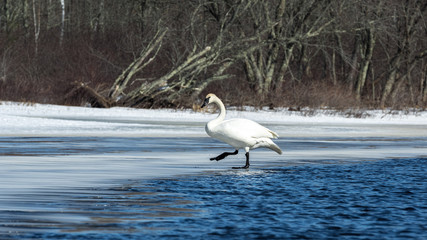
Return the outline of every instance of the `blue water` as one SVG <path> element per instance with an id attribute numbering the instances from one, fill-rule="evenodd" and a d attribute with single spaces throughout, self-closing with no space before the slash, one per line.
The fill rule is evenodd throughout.
<path id="1" fill-rule="evenodd" d="M 177 176 L 138 179 L 129 178 L 109 186 L 80 187 L 57 189 L 51 187 L 28 194 L 27 198 L 21 194 L 16 202 L 0 209 L 0 239 L 222 239 L 427 239 L 427 157 L 371 159 L 342 159 L 337 158 L 288 162 L 280 164 L 277 159 L 264 166 L 254 159 L 254 167 L 248 170 L 215 170 Z M 200 155 L 193 155 L 189 149 L 204 143 L 214 143 L 209 139 L 200 138 L 186 139 L 179 145 L 173 138 L 157 139 L 155 145 L 152 139 L 85 139 L 75 138 L 47 139 L 3 139 L 7 144 L 24 145 L 39 145 L 31 149 L 17 148 L 16 152 L 26 156 L 51 154 L 60 159 L 63 154 L 105 153 L 126 152 L 123 158 L 136 151 L 131 143 L 138 144 L 138 149 L 160 154 L 166 146 L 174 144 L 175 148 L 169 152 L 187 153 L 186 157 L 199 159 Z M 282 148 L 286 147 L 290 150 L 301 149 L 326 151 L 346 147 L 352 149 L 380 148 L 389 145 L 403 147 L 405 141 L 374 140 L 379 142 L 342 139 L 338 144 L 336 140 L 304 139 L 300 141 L 278 142 Z M 413 148 L 425 148 L 425 139 L 410 141 Z M 4 156 L 13 155 L 10 148 L 2 147 L 0 153 Z M 8 200 L 14 201 L 13 196 L 0 196 L 0 205 Z M 199 150 L 203 156 L 207 159 L 211 153 Z M 150 150 L 150 145 L 163 146 Z M 124 150 L 120 144 L 128 146 Z"/>
<path id="2" fill-rule="evenodd" d="M 165 184 L 165 191 L 186 196 L 191 200 L 201 202 L 193 208 L 203 211 L 198 217 L 177 219 L 175 224 L 153 224 L 157 227 L 178 225 L 200 230 L 195 232 L 182 231 L 189 236 L 203 237 L 201 236 L 244 238 L 305 238 L 315 239 L 324 238 L 336 238 L 341 239 L 350 238 L 373 239 L 396 238 L 406 239 L 410 238 L 427 239 L 427 159 L 389 159 L 389 160 L 348 164 L 315 164 L 264 170 L 257 173 L 238 174 L 234 173 L 216 174 L 208 176 L 187 178 L 174 181 L 157 181 L 152 184 Z M 163 234 L 179 235 L 181 230 L 175 230 Z"/>

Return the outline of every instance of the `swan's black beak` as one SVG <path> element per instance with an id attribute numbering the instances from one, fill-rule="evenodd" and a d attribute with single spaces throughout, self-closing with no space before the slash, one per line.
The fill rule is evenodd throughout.
<path id="1" fill-rule="evenodd" d="M 211 97 L 209 97 L 207 98 L 206 98 L 201 106 L 201 108 L 205 107 L 206 106 L 209 104 L 209 99 Z"/>

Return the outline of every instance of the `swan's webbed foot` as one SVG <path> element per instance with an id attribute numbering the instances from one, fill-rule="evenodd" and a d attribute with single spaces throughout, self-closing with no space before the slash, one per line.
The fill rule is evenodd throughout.
<path id="1" fill-rule="evenodd" d="M 225 152 L 221 154 L 216 157 L 212 158 L 210 158 L 211 161 L 215 160 L 217 161 L 221 160 L 230 155 L 234 155 L 238 154 L 238 150 L 234 151 L 236 152 Z"/>
<path id="2" fill-rule="evenodd" d="M 245 157 L 246 155 L 246 162 L 245 166 L 241 167 L 232 167 L 232 169 L 248 169 L 250 165 L 249 162 L 249 152 L 246 152 Z"/>

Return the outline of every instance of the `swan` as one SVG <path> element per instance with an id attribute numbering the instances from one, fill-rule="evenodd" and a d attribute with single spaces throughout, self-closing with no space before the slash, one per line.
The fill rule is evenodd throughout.
<path id="1" fill-rule="evenodd" d="M 275 138 L 279 138 L 278 134 L 268 129 L 253 121 L 246 119 L 233 119 L 225 120 L 226 110 L 222 101 L 214 94 L 210 93 L 206 97 L 201 107 L 202 108 L 212 103 L 216 104 L 220 110 L 218 117 L 208 122 L 205 127 L 206 133 L 211 137 L 226 143 L 235 148 L 235 152 L 225 152 L 217 156 L 209 159 L 212 161 L 214 160 L 219 161 L 230 155 L 237 155 L 239 149 L 245 149 L 246 163 L 244 167 L 233 167 L 233 169 L 237 169 L 241 168 L 245 169 L 250 167 L 249 158 L 249 150 L 261 147 L 268 148 L 282 155 L 282 150 L 270 139 Z"/>

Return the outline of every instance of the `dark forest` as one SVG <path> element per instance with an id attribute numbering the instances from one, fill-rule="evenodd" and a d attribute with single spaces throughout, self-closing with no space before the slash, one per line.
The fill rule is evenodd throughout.
<path id="1" fill-rule="evenodd" d="M 214 92 L 230 105 L 241 105 L 297 108 L 302 107 L 343 109 L 350 108 L 427 108 L 427 2 L 423 0 L 375 0 L 371 1 L 351 0 L 271 0 L 267 1 L 247 0 L 190 0 L 186 1 L 160 0 L 0 0 L 0 100 L 75 105 L 90 105 L 96 107 L 126 106 L 131 107 L 167 107 L 172 108 L 191 107 L 208 92 Z"/>

